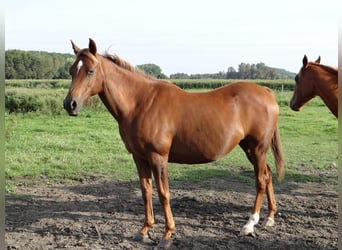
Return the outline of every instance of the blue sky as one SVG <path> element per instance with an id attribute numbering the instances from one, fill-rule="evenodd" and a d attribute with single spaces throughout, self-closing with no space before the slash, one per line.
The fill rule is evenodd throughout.
<path id="1" fill-rule="evenodd" d="M 70 38 L 81 48 L 87 47 L 89 36 L 96 41 L 99 53 L 108 51 L 119 55 L 133 64 L 155 63 L 160 66 L 166 75 L 179 72 L 189 73 L 215 73 L 226 70 L 230 65 L 236 69 L 241 62 L 250 63 L 264 62 L 268 66 L 283 68 L 295 72 L 299 71 L 304 53 L 313 61 L 320 55 L 324 64 L 337 66 L 338 58 L 338 0 L 321 1 L 315 0 L 301 0 L 273 1 L 269 0 L 243 1 L 213 0 L 209 1 L 193 0 L 127 0 L 123 1 L 113 0 L 73 0 L 7 0 L 5 8 L 5 49 L 37 50 L 54 52 L 71 53 Z"/>

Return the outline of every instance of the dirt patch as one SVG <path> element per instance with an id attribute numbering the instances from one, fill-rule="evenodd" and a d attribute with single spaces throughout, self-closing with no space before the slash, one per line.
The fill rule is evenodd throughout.
<path id="1" fill-rule="evenodd" d="M 261 220 L 256 227 L 257 237 L 239 236 L 240 229 L 247 221 L 255 196 L 254 187 L 240 181 L 234 177 L 214 178 L 206 183 L 189 184 L 183 183 L 171 183 L 171 203 L 177 229 L 173 235 L 173 249 L 337 249 L 338 241 L 338 232 L 337 186 L 323 183 L 284 183 L 275 187 L 278 210 L 275 227 L 263 228 L 262 223 L 266 215 L 267 203 L 265 198 L 261 214 Z M 70 185 L 41 185 L 30 187 L 19 187 L 14 195 L 6 195 L 6 233 L 5 237 L 7 249 L 150 249 L 155 247 L 162 236 L 164 225 L 164 218 L 157 197 L 154 197 L 155 227 L 151 230 L 148 241 L 143 243 L 131 241 L 131 237 L 139 230 L 143 222 L 143 203 L 137 182 L 124 182 L 102 180 L 89 183 Z"/>

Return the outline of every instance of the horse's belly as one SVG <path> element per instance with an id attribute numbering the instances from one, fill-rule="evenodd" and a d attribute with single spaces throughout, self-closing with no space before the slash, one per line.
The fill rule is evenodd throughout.
<path id="1" fill-rule="evenodd" d="M 230 152 L 238 143 L 239 139 L 235 140 L 227 140 L 221 143 L 219 139 L 217 143 L 203 143 L 199 145 L 191 145 L 191 146 L 183 144 L 173 145 L 169 153 L 169 162 L 181 163 L 192 164 L 196 164 L 212 162 L 221 158 Z"/>
<path id="2" fill-rule="evenodd" d="M 203 156 L 205 155 L 199 154 L 197 154 L 175 153 L 170 152 L 169 158 L 169 162 L 187 164 L 196 164 L 207 163 L 215 160 L 217 159 L 213 159 Z"/>

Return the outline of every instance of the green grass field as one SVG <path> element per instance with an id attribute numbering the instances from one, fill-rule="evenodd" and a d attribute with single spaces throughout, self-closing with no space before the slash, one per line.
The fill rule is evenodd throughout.
<path id="1" fill-rule="evenodd" d="M 37 183 L 69 183 L 73 181 L 81 181 L 90 178 L 106 178 L 124 180 L 137 180 L 136 170 L 132 158 L 127 152 L 119 135 L 116 122 L 105 109 L 92 108 L 84 108 L 78 117 L 69 117 L 65 112 L 54 114 L 44 112 L 20 114 L 10 113 L 5 115 L 5 164 L 6 190 L 11 193 L 16 185 L 31 185 Z M 319 99 L 312 100 L 300 113 L 290 110 L 288 105 L 292 92 L 276 92 L 281 111 L 279 125 L 284 154 L 286 158 L 286 172 L 285 181 L 337 182 L 338 140 L 337 132 L 338 122 Z M 209 164 L 193 165 L 170 164 L 169 168 L 171 181 L 205 181 L 211 177 L 233 175 L 251 183 L 254 179 L 251 165 L 240 148 L 236 147 L 233 151 L 221 160 Z M 268 160 L 273 167 L 273 158 L 270 153 Z"/>

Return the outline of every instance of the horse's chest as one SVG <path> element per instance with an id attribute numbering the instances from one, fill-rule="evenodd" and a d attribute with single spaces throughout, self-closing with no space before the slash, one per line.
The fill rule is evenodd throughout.
<path id="1" fill-rule="evenodd" d="M 127 150 L 131 153 L 142 158 L 147 158 L 152 151 L 161 155 L 168 154 L 172 143 L 173 133 L 166 124 L 165 127 L 159 123 L 157 124 L 161 126 L 154 126 L 153 123 L 147 126 L 143 123 L 135 124 L 135 126 L 119 126 L 120 135 L 125 145 Z"/>
<path id="2" fill-rule="evenodd" d="M 128 152 L 133 153 L 138 149 L 136 149 L 137 145 L 137 141 L 135 133 L 133 133 L 130 131 L 126 129 L 120 128 L 119 131 L 120 131 L 120 135 L 123 141 Z"/>
<path id="3" fill-rule="evenodd" d="M 151 139 L 140 131 L 140 130 L 132 128 L 120 128 L 120 134 L 123 141 L 127 150 L 132 154 L 136 155 L 140 155 L 141 157 L 145 157 L 146 153 L 146 146 Z"/>

